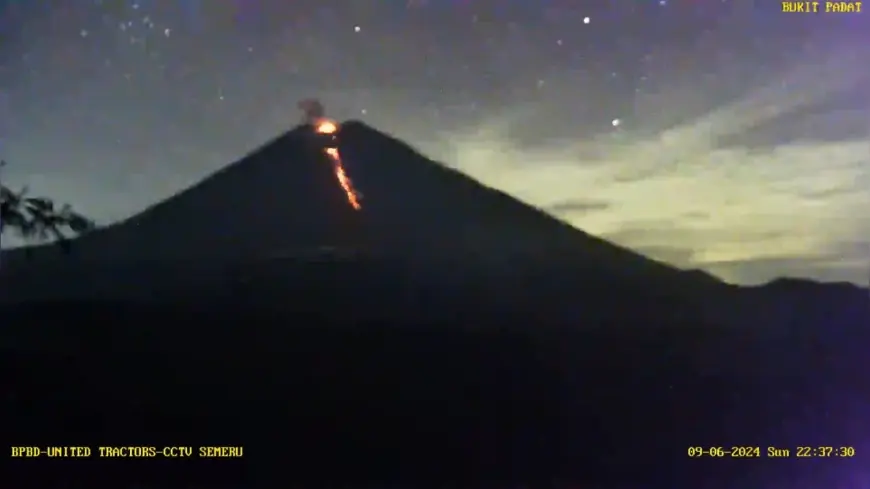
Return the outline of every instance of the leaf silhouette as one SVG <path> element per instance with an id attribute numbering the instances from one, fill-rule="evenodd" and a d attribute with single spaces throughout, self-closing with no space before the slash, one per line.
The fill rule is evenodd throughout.
<path id="1" fill-rule="evenodd" d="M 75 211 L 70 205 L 66 204 L 59 208 L 52 199 L 45 197 L 27 197 L 28 187 L 24 187 L 18 192 L 11 190 L 0 182 L 0 234 L 8 230 L 13 232 L 26 239 L 38 241 L 54 240 L 57 245 L 66 252 L 71 251 L 71 242 L 65 231 L 75 235 L 79 235 L 92 231 L 97 227 L 94 221 Z M 6 161 L 0 161 L 0 169 L 6 165 Z M 29 248 L 24 252 L 29 255 Z"/>

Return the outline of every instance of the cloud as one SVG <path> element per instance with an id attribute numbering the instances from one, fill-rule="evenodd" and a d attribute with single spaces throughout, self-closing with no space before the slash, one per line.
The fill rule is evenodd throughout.
<path id="1" fill-rule="evenodd" d="M 870 181 L 870 144 L 864 141 L 793 143 L 762 152 L 738 148 L 711 150 L 692 161 L 665 165 L 654 174 L 631 180 L 621 178 L 632 170 L 633 161 L 612 160 L 604 164 L 587 165 L 571 159 L 565 150 L 525 152 L 505 141 L 459 147 L 457 165 L 470 175 L 555 214 L 582 229 L 636 249 L 662 249 L 678 244 L 690 250 L 668 260 L 681 266 L 707 268 L 715 264 L 766 259 L 808 259 L 841 243 L 870 238 L 870 225 L 861 217 L 870 206 L 870 195 L 860 190 L 860 183 Z M 792 274 L 792 270 L 781 268 L 773 275 Z"/>
<path id="2" fill-rule="evenodd" d="M 506 110 L 512 117 L 495 116 L 475 123 L 451 137 L 448 161 L 467 174 L 566 220 L 578 228 L 685 268 L 702 268 L 732 282 L 761 282 L 780 276 L 807 276 L 827 280 L 866 281 L 870 257 L 870 218 L 865 218 L 870 207 L 870 123 L 862 134 L 857 113 L 867 115 L 867 100 L 855 99 L 851 111 L 835 110 L 816 116 L 829 128 L 844 127 L 840 135 L 827 130 L 825 139 L 815 130 L 784 140 L 766 136 L 772 127 L 831 96 L 853 93 L 868 80 L 857 64 L 862 53 L 851 49 L 834 51 L 834 57 L 815 52 L 815 58 L 786 71 L 766 86 L 747 88 L 743 97 L 654 134 L 628 133 L 578 138 L 560 125 L 541 126 L 538 119 L 524 115 L 531 109 Z M 548 144 L 528 145 L 511 135 L 516 127 L 549 132 Z M 733 146 L 746 133 L 766 141 L 766 145 Z M 678 111 L 678 99 L 668 98 Z M 733 145 L 721 144 L 730 137 Z"/>
<path id="3" fill-rule="evenodd" d="M 546 208 L 545 210 L 552 214 L 559 216 L 575 216 L 575 215 L 604 210 L 608 209 L 612 203 L 601 200 L 596 200 L 576 199 L 557 203 Z"/>

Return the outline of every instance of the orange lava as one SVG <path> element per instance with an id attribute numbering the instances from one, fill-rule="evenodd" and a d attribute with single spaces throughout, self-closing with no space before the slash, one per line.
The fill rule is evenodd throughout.
<path id="1" fill-rule="evenodd" d="M 330 158 L 334 165 L 334 172 L 339 183 L 345 192 L 349 203 L 355 210 L 361 210 L 361 206 L 358 194 L 353 187 L 353 185 L 344 168 L 340 154 L 337 147 L 327 147 L 324 151 Z M 327 119 L 322 119 L 316 126 L 316 132 L 320 134 L 333 134 L 337 132 L 338 128 L 336 123 Z"/>
<path id="2" fill-rule="evenodd" d="M 334 134 L 338 128 L 335 122 L 327 119 L 322 119 L 324 120 L 319 121 L 316 128 L 316 131 L 321 134 Z"/>

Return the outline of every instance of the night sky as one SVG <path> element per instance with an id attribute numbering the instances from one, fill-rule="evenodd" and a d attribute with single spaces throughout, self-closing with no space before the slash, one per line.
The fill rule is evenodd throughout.
<path id="1" fill-rule="evenodd" d="M 130 215 L 190 185 L 299 122 L 298 99 L 319 96 L 334 119 L 359 118 L 483 182 L 547 210 L 582 229 L 677 265 L 708 270 L 731 282 L 754 283 L 782 275 L 866 282 L 870 269 L 870 55 L 870 14 L 782 14 L 780 2 L 700 0 L 341 0 L 0 0 L 0 156 L 10 162 L 5 182 L 69 202 L 105 224 Z"/>

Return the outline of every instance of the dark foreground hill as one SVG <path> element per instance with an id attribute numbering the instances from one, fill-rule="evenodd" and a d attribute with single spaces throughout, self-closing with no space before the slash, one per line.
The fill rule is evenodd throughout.
<path id="1" fill-rule="evenodd" d="M 865 290 L 786 281 L 757 289 L 733 288 L 704 275 L 677 270 L 590 236 L 425 158 L 401 143 L 358 123 L 347 123 L 339 136 L 349 175 L 365 196 L 361 212 L 350 208 L 308 127 L 298 128 L 188 190 L 128 220 L 78 240 L 70 257 L 48 247 L 3 255 L 0 375 L 5 398 L 2 413 L 16 445 L 244 445 L 243 460 L 141 461 L 11 461 L 30 477 L 15 487 L 89 486 L 123 487 L 134 482 L 159 487 L 386 487 L 662 487 L 834 487 L 850 483 L 863 470 L 870 431 L 865 415 L 870 387 L 865 380 L 868 313 Z M 796 448 L 800 446 L 854 447 L 855 457 L 830 459 L 688 460 L 689 446 Z"/>
<path id="2" fill-rule="evenodd" d="M 467 311 L 451 322 L 389 322 L 325 321 L 316 308 L 278 314 L 219 304 L 138 304 L 77 302 L 36 304 L 4 311 L 5 332 L 18 340 L 0 353 L 7 438 L 14 445 L 62 445 L 245 446 L 242 460 L 7 460 L 6 478 L 22 487 L 132 487 L 133 483 L 150 487 L 560 487 L 812 487 L 838 487 L 866 470 L 868 422 L 866 415 L 870 393 L 863 357 L 828 345 L 787 341 L 768 343 L 698 323 L 613 323 L 565 328 L 543 322 L 501 321 Z M 689 459 L 689 446 L 791 448 L 793 458 L 783 459 Z M 799 446 L 854 447 L 854 458 L 794 459 Z M 725 352 L 732 363 L 708 363 Z M 287 301 L 321 300 L 301 293 Z M 35 331 L 54 340 L 41 343 Z M 847 339 L 866 345 L 866 336 Z"/>

